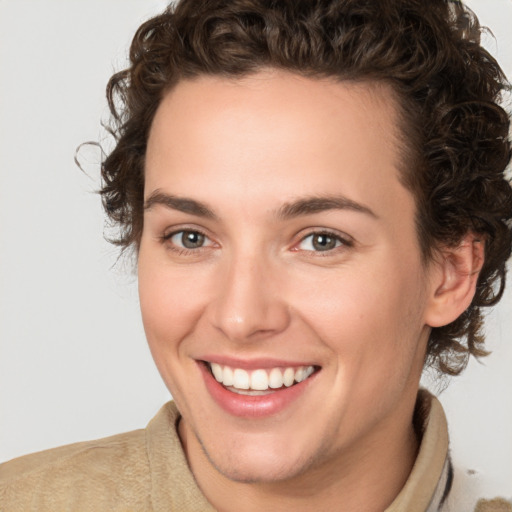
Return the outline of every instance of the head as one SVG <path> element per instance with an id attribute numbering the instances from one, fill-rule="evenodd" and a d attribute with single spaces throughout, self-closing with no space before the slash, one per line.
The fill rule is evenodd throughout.
<path id="1" fill-rule="evenodd" d="M 452 375 L 461 372 L 470 355 L 484 356 L 481 309 L 496 303 L 502 295 L 511 243 L 512 192 L 504 174 L 511 152 L 508 137 L 509 118 L 498 103 L 507 83 L 496 61 L 480 46 L 480 28 L 473 14 L 457 2 L 438 0 L 426 4 L 418 1 L 381 1 L 270 2 L 252 0 L 210 2 L 185 0 L 142 25 L 132 41 L 129 68 L 113 76 L 107 87 L 117 145 L 103 165 L 103 200 L 108 215 L 120 232 L 114 241 L 124 249 L 138 250 L 142 234 L 146 148 L 153 119 L 164 97 L 182 81 L 202 77 L 242 79 L 265 69 L 285 71 L 304 77 L 386 87 L 396 109 L 399 179 L 414 197 L 416 233 L 424 265 L 428 265 L 444 247 L 457 247 L 470 232 L 485 246 L 485 260 L 478 277 L 476 292 L 468 308 L 454 322 L 431 329 L 425 363 Z"/>
<path id="2" fill-rule="evenodd" d="M 354 1 L 184 0 L 138 28 L 130 50 L 131 67 L 113 76 L 108 87 L 116 146 L 103 164 L 103 199 L 108 215 L 121 231 L 116 243 L 137 253 L 143 319 L 152 354 L 183 415 L 182 441 L 204 449 L 188 451 L 193 470 L 205 466 L 189 454 L 203 453 L 221 473 L 236 481 L 286 480 L 343 456 L 344 460 L 361 456 L 354 447 L 396 447 L 393 437 L 406 438 L 422 367 L 430 363 L 447 373 L 458 373 L 471 355 L 484 355 L 480 308 L 496 303 L 501 295 L 511 246 L 512 190 L 503 173 L 511 158 L 507 116 L 497 103 L 506 80 L 493 58 L 479 46 L 479 23 L 459 2 L 402 0 Z M 225 391 L 234 368 L 239 378 L 283 379 L 289 365 L 297 380 L 314 371 L 306 381 L 263 399 Z"/>

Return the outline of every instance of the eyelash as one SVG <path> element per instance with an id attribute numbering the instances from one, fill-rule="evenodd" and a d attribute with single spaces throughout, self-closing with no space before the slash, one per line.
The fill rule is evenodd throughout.
<path id="1" fill-rule="evenodd" d="M 180 229 L 164 234 L 161 238 L 161 243 L 166 244 L 169 249 L 179 255 L 194 255 L 211 246 L 211 244 L 205 246 L 201 246 L 194 249 L 183 247 L 178 246 L 173 243 L 170 243 L 172 238 L 177 235 L 181 235 L 182 236 L 187 233 L 190 234 L 196 234 L 202 236 L 205 240 L 209 240 L 211 242 L 211 239 L 202 231 L 198 229 Z"/>
<path id="2" fill-rule="evenodd" d="M 353 247 L 354 243 L 350 238 L 341 236 L 340 234 L 329 230 L 322 229 L 320 230 L 315 230 L 310 232 L 301 238 L 299 242 L 291 249 L 295 251 L 300 251 L 313 257 L 326 257 L 331 256 L 341 250 Z M 335 247 L 321 251 L 322 250 L 309 250 L 301 249 L 298 247 L 309 238 L 319 237 L 317 236 L 325 236 L 329 238 L 334 239 L 336 243 Z"/>
<path id="3" fill-rule="evenodd" d="M 332 231 L 323 229 L 312 231 L 303 236 L 298 243 L 293 246 L 291 250 L 299 253 L 299 251 L 312 257 L 324 257 L 331 256 L 341 250 L 353 247 L 354 244 L 352 240 Z M 163 235 L 160 242 L 167 245 L 169 249 L 179 255 L 187 256 L 188 255 L 196 255 L 214 244 L 206 233 L 198 229 L 179 229 Z M 175 243 L 169 243 L 177 234 L 182 236 L 187 233 L 199 235 L 210 242 L 210 244 L 200 246 L 196 248 L 189 248 L 177 246 Z M 300 245 L 304 243 L 309 238 L 319 237 L 324 236 L 335 240 L 336 245 L 332 248 L 324 250 L 318 250 L 300 249 Z"/>

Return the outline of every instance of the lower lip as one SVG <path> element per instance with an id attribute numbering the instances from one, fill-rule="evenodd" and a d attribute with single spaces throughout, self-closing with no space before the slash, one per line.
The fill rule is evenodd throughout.
<path id="1" fill-rule="evenodd" d="M 264 417 L 276 414 L 283 410 L 304 393 L 316 375 L 316 373 L 305 380 L 288 388 L 284 388 L 268 393 L 270 394 L 253 396 L 239 394 L 228 390 L 224 386 L 217 382 L 205 364 L 201 362 L 199 364 L 205 383 L 207 389 L 214 400 L 221 408 L 233 416 L 242 417 Z"/>

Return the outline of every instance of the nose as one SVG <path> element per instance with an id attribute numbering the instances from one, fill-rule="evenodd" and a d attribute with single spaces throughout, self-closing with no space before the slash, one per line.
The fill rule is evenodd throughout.
<path id="1" fill-rule="evenodd" d="M 224 271 L 219 273 L 218 282 L 219 286 L 214 299 L 209 303 L 210 317 L 213 326 L 230 340 L 240 343 L 255 341 L 275 335 L 285 330 L 290 323 L 290 310 L 284 298 L 280 284 L 279 271 L 268 263 L 260 260 L 256 257 L 241 257 L 228 263 Z"/>

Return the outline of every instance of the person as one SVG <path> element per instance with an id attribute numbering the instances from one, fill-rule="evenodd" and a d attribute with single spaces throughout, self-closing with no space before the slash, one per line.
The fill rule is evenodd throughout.
<path id="1" fill-rule="evenodd" d="M 289 510 L 492 510 L 510 506 L 504 501 L 483 503 L 455 470 L 449 455 L 446 421 L 439 402 L 418 386 L 423 368 L 434 367 L 447 374 L 460 374 L 470 356 L 485 356 L 481 309 L 500 300 L 511 246 L 512 190 L 504 172 L 510 161 L 509 118 L 498 102 L 508 83 L 497 63 L 479 44 L 479 21 L 459 2 L 435 0 L 426 5 L 416 0 L 355 1 L 183 0 L 141 26 L 132 43 L 129 68 L 113 76 L 107 87 L 117 145 L 103 163 L 103 202 L 109 218 L 119 226 L 118 246 L 136 253 L 142 315 L 150 350 L 174 401 L 165 405 L 146 429 L 32 455 L 6 463 L 0 468 L 2 510 Z"/>

